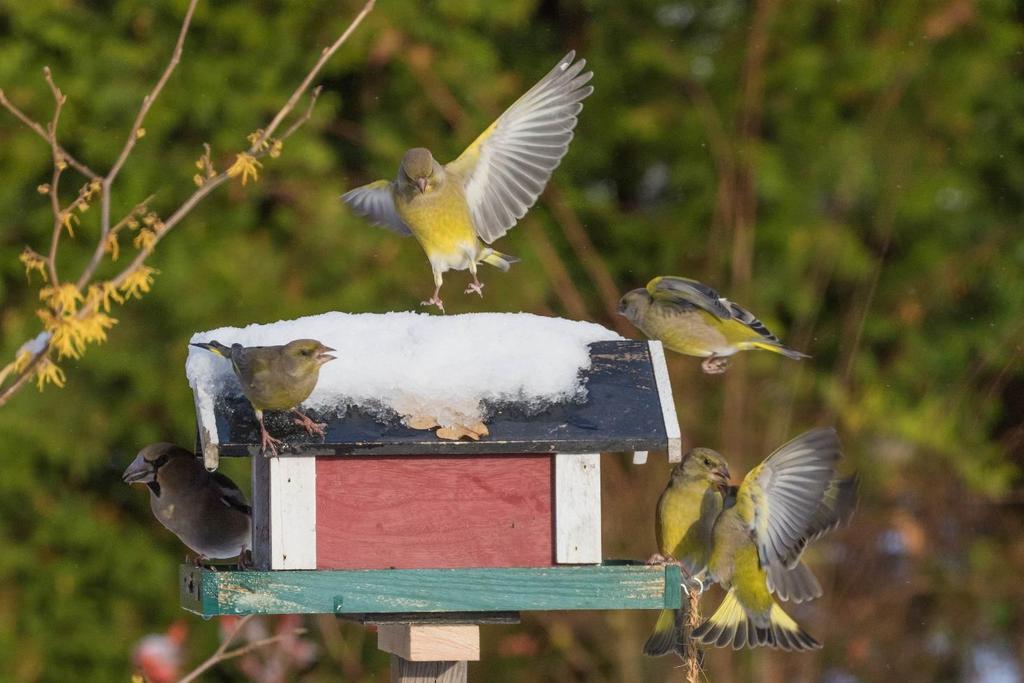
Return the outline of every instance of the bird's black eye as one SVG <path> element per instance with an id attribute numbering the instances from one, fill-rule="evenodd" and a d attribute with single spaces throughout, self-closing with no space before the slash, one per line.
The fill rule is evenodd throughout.
<path id="1" fill-rule="evenodd" d="M 710 467 L 712 464 L 710 459 L 704 456 L 703 461 L 705 465 Z"/>

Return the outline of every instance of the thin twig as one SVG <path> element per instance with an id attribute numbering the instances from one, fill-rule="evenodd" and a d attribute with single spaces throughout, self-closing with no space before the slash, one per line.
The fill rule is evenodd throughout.
<path id="1" fill-rule="evenodd" d="M 262 647 L 295 637 L 306 633 L 306 629 L 300 628 L 284 633 L 251 642 L 232 650 L 226 649 L 234 641 L 254 615 L 248 615 L 241 618 L 235 628 L 223 641 L 214 653 L 197 667 L 180 679 L 178 683 L 189 683 L 197 679 L 202 674 L 221 662 L 239 657 Z"/>
<path id="2" fill-rule="evenodd" d="M 0 406 L 4 405 L 31 377 L 37 365 L 48 355 L 51 348 L 50 342 L 47 342 L 46 346 L 30 360 L 20 372 L 14 381 L 0 393 Z"/>
<path id="3" fill-rule="evenodd" d="M 349 26 L 333 44 L 322 51 L 320 58 L 297 89 L 293 93 L 285 105 L 275 116 L 254 145 L 254 149 L 259 148 L 272 137 L 277 128 L 294 108 L 303 94 L 305 93 L 324 65 L 344 43 L 374 7 L 375 0 L 368 0 Z"/>
<path id="4" fill-rule="evenodd" d="M 145 117 L 179 63 L 183 50 L 184 44 L 198 0 L 191 0 L 187 9 L 180 28 L 178 37 L 170 59 L 159 79 L 151 91 L 144 98 L 120 154 L 110 170 L 102 180 L 101 199 L 101 234 L 93 260 L 98 260 L 97 255 L 102 255 L 107 236 L 110 229 L 110 190 L 113 183 L 139 139 Z"/>
<path id="5" fill-rule="evenodd" d="M 44 140 L 49 142 L 49 137 L 45 128 L 40 124 L 29 117 L 8 99 L 2 89 L 0 89 L 0 105 L 7 109 L 10 113 Z M 69 165 L 83 175 L 87 176 L 90 180 L 99 179 L 99 175 L 93 171 L 86 165 L 78 160 L 68 152 L 65 148 L 58 146 L 59 151 L 62 156 Z"/>
<path id="6" fill-rule="evenodd" d="M 288 139 L 291 135 L 308 122 L 312 115 L 316 102 L 322 91 L 322 86 L 317 86 L 311 93 L 308 106 L 303 115 L 294 121 L 280 138 L 282 141 Z"/>
<path id="7" fill-rule="evenodd" d="M 60 116 L 66 98 L 53 81 L 49 67 L 44 67 L 44 77 L 51 91 L 55 104 L 54 114 L 47 127 L 48 139 L 51 148 L 53 171 L 48 193 L 54 218 L 54 222 L 47 262 L 47 267 L 53 288 L 59 286 L 59 280 L 56 265 L 56 255 L 63 223 L 58 191 L 60 178 L 66 163 L 62 158 L 57 140 L 57 129 Z"/>

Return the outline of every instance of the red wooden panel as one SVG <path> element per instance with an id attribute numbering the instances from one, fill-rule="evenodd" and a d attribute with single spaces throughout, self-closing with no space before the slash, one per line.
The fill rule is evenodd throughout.
<path id="1" fill-rule="evenodd" d="M 553 565 L 553 462 L 549 454 L 505 456 L 393 456 L 326 458 L 317 459 L 317 567 L 321 569 L 512 567 L 544 567 Z"/>

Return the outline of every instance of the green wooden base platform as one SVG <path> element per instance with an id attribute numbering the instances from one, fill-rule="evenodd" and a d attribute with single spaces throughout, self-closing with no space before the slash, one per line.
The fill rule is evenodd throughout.
<path id="1" fill-rule="evenodd" d="M 180 568 L 182 608 L 205 617 L 225 615 L 309 613 L 361 614 L 487 612 L 570 610 L 657 609 L 681 606 L 680 567 L 617 563 L 591 566 L 564 566 L 547 568 L 308 571 L 218 571 L 186 565 Z"/>

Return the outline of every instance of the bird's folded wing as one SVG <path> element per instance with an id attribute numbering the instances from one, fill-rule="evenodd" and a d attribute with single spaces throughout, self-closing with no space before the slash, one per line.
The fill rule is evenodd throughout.
<path id="1" fill-rule="evenodd" d="M 750 521 L 762 566 L 778 563 L 789 569 L 794 566 L 806 544 L 807 535 L 827 489 L 834 478 L 836 461 L 840 456 L 840 442 L 833 428 L 821 428 L 806 432 L 780 447 L 747 475 L 740 487 L 738 505 L 747 506 L 754 515 Z"/>
<path id="2" fill-rule="evenodd" d="M 656 300 L 672 303 L 696 306 L 721 320 L 728 320 L 733 317 L 728 301 L 724 299 L 713 289 L 697 281 L 686 278 L 671 276 L 661 276 L 653 279 L 647 284 L 648 293 Z"/>
<path id="3" fill-rule="evenodd" d="M 412 234 L 410 229 L 399 216 L 396 210 L 389 180 L 379 180 L 351 190 L 342 195 L 342 200 L 351 207 L 354 212 L 375 224 L 403 236 L 408 236 Z"/>
<path id="4" fill-rule="evenodd" d="M 231 479 L 224 475 L 218 472 L 210 473 L 219 489 L 220 495 L 220 501 L 226 506 L 232 509 L 251 516 L 251 508 L 243 493 Z"/>
<path id="5" fill-rule="evenodd" d="M 586 60 L 573 63 L 575 52 L 570 52 L 555 68 L 511 106 L 456 159 L 446 166 L 448 173 L 464 180 L 464 191 L 476 232 L 485 242 L 490 243 L 504 235 L 535 202 L 568 149 L 582 104 L 582 100 L 592 93 L 593 87 L 585 84 L 593 77 L 591 72 L 582 73 Z"/>

